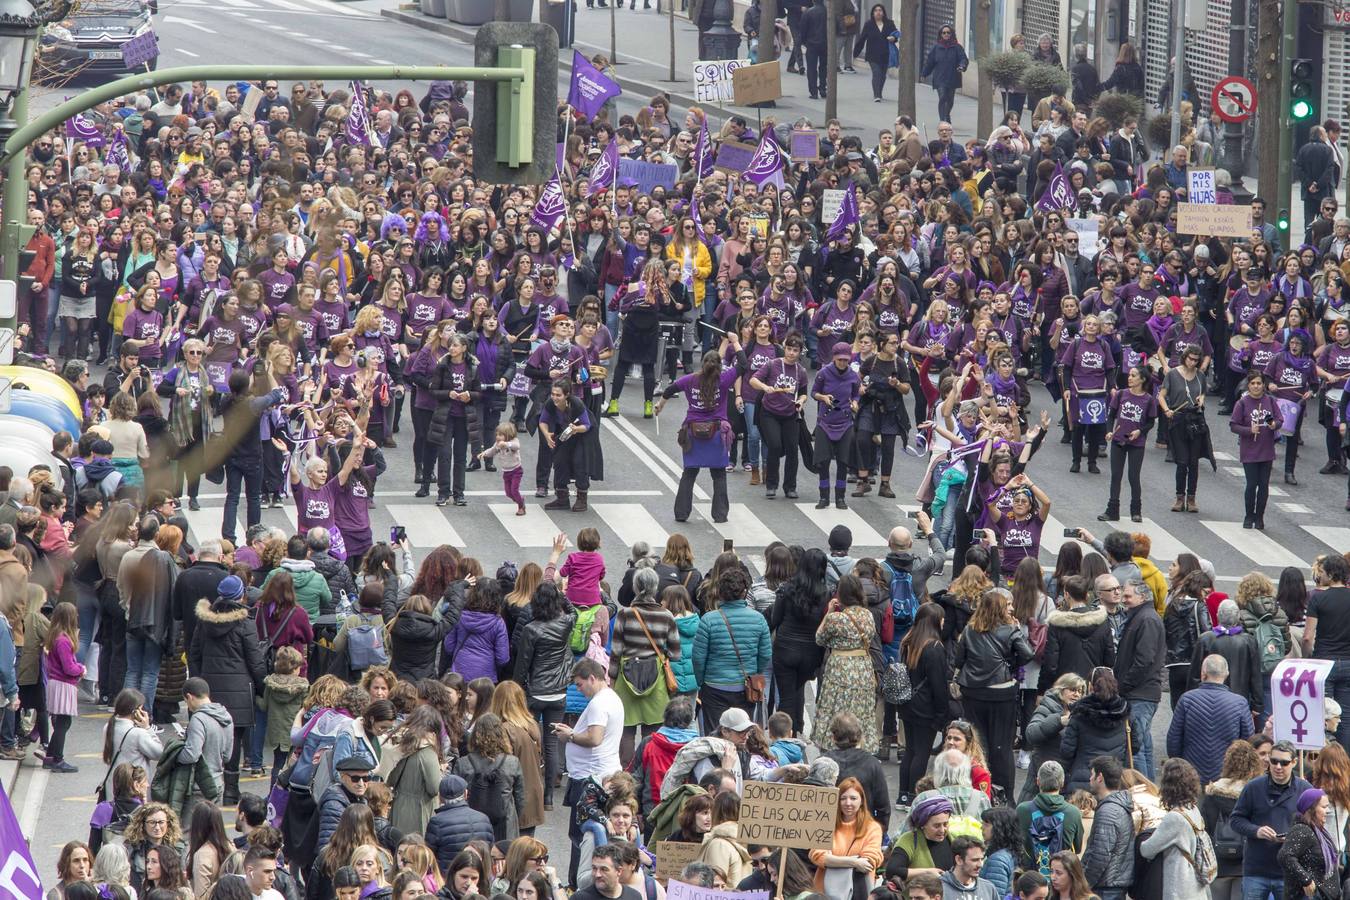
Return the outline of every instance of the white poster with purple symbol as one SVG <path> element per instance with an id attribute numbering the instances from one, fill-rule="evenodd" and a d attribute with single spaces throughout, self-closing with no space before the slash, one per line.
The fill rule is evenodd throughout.
<path id="1" fill-rule="evenodd" d="M 1300 750 L 1321 749 L 1326 741 L 1324 723 L 1327 679 L 1333 667 L 1333 661 L 1316 659 L 1286 659 L 1278 664 L 1271 676 L 1271 685 L 1273 716 L 1273 736 L 1276 741 L 1287 740 Z"/>

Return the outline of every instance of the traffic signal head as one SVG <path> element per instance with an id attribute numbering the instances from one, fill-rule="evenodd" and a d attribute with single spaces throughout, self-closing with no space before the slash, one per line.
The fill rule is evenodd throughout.
<path id="1" fill-rule="evenodd" d="M 1311 59 L 1299 58 L 1290 61 L 1290 119 L 1295 122 L 1303 122 L 1313 119 L 1316 114 L 1315 85 L 1315 68 Z"/>
<path id="2" fill-rule="evenodd" d="M 1290 228 L 1290 215 L 1288 209 L 1281 209 L 1278 214 L 1276 226 L 1278 230 L 1282 232 L 1288 232 Z"/>

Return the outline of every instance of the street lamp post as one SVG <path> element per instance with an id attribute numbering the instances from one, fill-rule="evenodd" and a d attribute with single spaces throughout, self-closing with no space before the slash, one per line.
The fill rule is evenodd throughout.
<path id="1" fill-rule="evenodd" d="M 733 28 L 732 21 L 734 13 L 732 0 L 704 0 L 714 4 L 714 18 L 711 26 L 704 35 L 704 47 L 709 59 L 725 60 L 738 58 L 741 35 Z"/>

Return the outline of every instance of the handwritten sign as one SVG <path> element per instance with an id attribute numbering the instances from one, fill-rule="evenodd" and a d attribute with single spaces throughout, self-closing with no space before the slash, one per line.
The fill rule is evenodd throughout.
<path id="1" fill-rule="evenodd" d="M 790 155 L 793 161 L 798 162 L 815 160 L 819 155 L 819 134 L 815 130 L 807 129 L 796 129 L 791 132 L 790 145 Z"/>
<path id="2" fill-rule="evenodd" d="M 838 789 L 804 785 L 746 781 L 739 811 L 739 834 L 742 842 L 805 849 L 830 849 L 832 842 L 837 813 Z"/>
<path id="3" fill-rule="evenodd" d="M 1187 235 L 1250 238 L 1253 230 L 1251 206 L 1207 204 L 1181 202 L 1177 204 L 1177 233 Z"/>
<path id="4" fill-rule="evenodd" d="M 124 65 L 129 68 L 138 68 L 156 58 L 160 53 L 156 35 L 154 31 L 149 31 L 143 34 L 133 38 L 122 45 L 122 56 Z"/>
<path id="5" fill-rule="evenodd" d="M 757 148 L 755 144 L 736 141 L 726 140 L 721 143 L 715 161 L 715 168 L 728 173 L 738 175 L 744 172 L 749 165 Z"/>
<path id="6" fill-rule="evenodd" d="M 262 88 L 256 84 L 253 84 L 245 95 L 240 108 L 240 112 L 243 117 L 250 122 L 255 120 L 256 116 L 256 112 L 261 102 L 263 94 Z"/>
<path id="7" fill-rule="evenodd" d="M 1070 218 L 1065 220 L 1068 228 L 1079 235 L 1079 254 L 1090 260 L 1094 259 L 1098 251 L 1099 232 L 1097 218 Z"/>
<path id="8" fill-rule="evenodd" d="M 674 164 L 663 164 L 634 160 L 621 157 L 619 163 L 619 178 L 621 182 L 628 178 L 635 181 L 641 194 L 650 194 L 653 187 L 661 186 L 670 191 L 674 188 L 678 174 L 678 166 Z"/>
<path id="9" fill-rule="evenodd" d="M 733 72 L 739 67 L 751 65 L 748 60 L 696 60 L 693 64 L 695 91 L 695 99 L 700 103 L 734 102 Z"/>
<path id="10" fill-rule="evenodd" d="M 667 900 L 769 900 L 769 891 L 750 891 L 720 890 L 700 887 L 677 881 L 671 881 L 667 888 Z"/>
<path id="11" fill-rule="evenodd" d="M 697 843 L 669 841 L 655 842 L 651 849 L 656 859 L 655 877 L 662 881 L 678 878 L 687 864 L 693 861 L 699 856 L 702 845 Z"/>
<path id="12" fill-rule="evenodd" d="M 751 105 L 776 100 L 782 97 L 781 76 L 781 67 L 779 61 L 775 60 L 770 62 L 740 66 L 732 71 L 733 101 L 736 105 Z"/>
<path id="13" fill-rule="evenodd" d="M 845 189 L 827 189 L 823 192 L 821 204 L 822 220 L 825 224 L 831 224 L 837 219 L 845 193 Z"/>
<path id="14" fill-rule="evenodd" d="M 1218 203 L 1215 179 L 1215 170 L 1211 168 L 1187 168 L 1187 201 L 1191 203 L 1216 205 Z"/>
<path id="15" fill-rule="evenodd" d="M 1319 749 L 1325 745 L 1325 683 L 1333 666 L 1332 660 L 1306 659 L 1287 659 L 1278 664 L 1271 677 L 1273 720 L 1273 734 L 1276 741 L 1287 740 L 1300 750 Z"/>

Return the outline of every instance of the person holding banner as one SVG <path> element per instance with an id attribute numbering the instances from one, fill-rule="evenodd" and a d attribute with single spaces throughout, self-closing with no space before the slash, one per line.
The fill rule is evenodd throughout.
<path id="1" fill-rule="evenodd" d="M 1309 354 L 1312 337 L 1300 327 L 1289 334 L 1287 344 L 1267 365 L 1264 373 L 1271 381 L 1271 391 L 1281 412 L 1280 434 L 1286 437 L 1286 454 L 1284 470 L 1285 484 L 1297 485 L 1295 470 L 1306 403 L 1314 394 L 1317 386 L 1313 359 Z"/>
<path id="2" fill-rule="evenodd" d="M 1269 482 L 1275 454 L 1275 440 L 1283 418 L 1275 399 L 1266 392 L 1265 375 L 1253 369 L 1246 377 L 1247 391 L 1235 404 L 1229 420 L 1230 431 L 1239 437 L 1239 459 L 1243 466 L 1246 479 L 1243 528 L 1265 530 L 1264 516 L 1269 493 Z"/>
<path id="3" fill-rule="evenodd" d="M 832 896 L 842 896 L 847 886 L 851 888 L 852 896 L 861 900 L 869 894 L 874 880 L 874 874 L 883 861 L 882 844 L 882 829 L 869 812 L 869 801 L 861 784 L 855 777 L 845 777 L 838 785 L 837 813 L 830 850 L 816 849 L 809 852 L 810 861 L 816 865 L 815 888 Z"/>
<path id="4" fill-rule="evenodd" d="M 1062 352 L 1059 362 L 1059 381 L 1062 386 L 1067 418 L 1072 436 L 1072 462 L 1069 472 L 1080 473 L 1085 441 L 1087 445 L 1088 471 L 1092 474 L 1100 474 L 1097 457 L 1102 445 L 1109 403 L 1108 388 L 1114 384 L 1117 365 L 1112 349 L 1102 337 L 1100 320 L 1095 314 L 1083 317 L 1082 332 Z"/>

